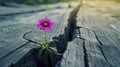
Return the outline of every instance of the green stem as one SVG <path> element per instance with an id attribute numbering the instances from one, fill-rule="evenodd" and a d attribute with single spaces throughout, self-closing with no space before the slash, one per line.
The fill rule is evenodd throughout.
<path id="1" fill-rule="evenodd" d="M 46 43 L 46 31 L 44 31 L 45 37 L 45 45 Z"/>
<path id="2" fill-rule="evenodd" d="M 46 35 L 46 31 L 44 31 L 45 35 L 45 47 L 47 50 L 48 47 Z"/>

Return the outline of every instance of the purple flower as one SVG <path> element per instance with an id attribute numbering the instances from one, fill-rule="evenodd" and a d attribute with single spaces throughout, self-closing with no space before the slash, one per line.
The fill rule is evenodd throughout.
<path id="1" fill-rule="evenodd" d="M 50 18 L 45 17 L 45 18 L 40 19 L 38 22 L 37 27 L 41 30 L 52 30 L 52 28 L 54 24 L 54 22 L 52 22 Z"/>

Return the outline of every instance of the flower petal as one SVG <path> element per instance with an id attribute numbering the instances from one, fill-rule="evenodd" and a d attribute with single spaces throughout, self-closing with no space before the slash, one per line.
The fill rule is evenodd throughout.
<path id="1" fill-rule="evenodd" d="M 43 18 L 39 20 L 38 21 L 37 27 L 41 30 L 52 30 L 52 28 L 54 24 L 54 22 L 52 22 L 50 18 L 44 17 L 46 18 Z M 43 25 L 46 21 L 48 24 L 48 26 Z"/>

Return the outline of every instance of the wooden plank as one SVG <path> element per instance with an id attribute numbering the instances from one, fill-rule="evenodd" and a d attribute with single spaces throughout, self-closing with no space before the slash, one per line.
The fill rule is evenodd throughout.
<path id="1" fill-rule="evenodd" d="M 111 66 L 115 67 L 119 67 L 120 61 L 120 57 L 119 59 L 120 53 L 120 47 L 119 49 L 120 45 L 119 36 L 120 34 L 115 30 L 111 27 L 110 28 L 110 24 L 113 24 L 113 22 L 116 26 L 116 24 L 113 19 L 109 18 L 106 20 L 105 18 L 104 20 L 104 15 L 101 16 L 100 14 L 100 17 L 96 17 L 96 20 L 94 16 L 93 15 L 94 20 L 90 21 L 92 22 L 97 25 L 93 28 L 96 28 L 94 30 L 96 33 L 96 35 L 98 39 L 101 43 L 102 44 L 101 48 L 106 57 L 106 58 L 110 64 Z M 117 25 L 119 25 L 118 22 Z M 96 24 L 99 23 L 101 24 Z M 102 16 L 103 18 L 101 18 Z"/>
<path id="2" fill-rule="evenodd" d="M 85 40 L 85 48 L 87 55 L 88 60 L 87 58 L 88 62 L 88 65 L 91 67 L 109 67 L 110 66 L 106 59 L 106 58 L 103 53 L 102 54 L 100 47 L 99 49 L 100 45 L 100 44 L 97 40 L 93 31 L 88 30 L 83 28 L 81 28 L 80 31 L 82 33 L 81 38 L 84 38 Z"/>
<path id="3" fill-rule="evenodd" d="M 22 37 L 26 30 L 27 31 L 26 29 L 23 29 L 20 27 L 15 29 L 14 28 L 12 28 L 13 26 L 12 27 L 1 28 L 1 32 L 2 34 L 0 35 L 1 36 L 0 42 L 1 41 L 1 44 L 0 44 L 0 58 L 4 57 L 6 55 L 11 52 L 15 50 L 20 47 L 28 41 L 24 40 Z M 9 29 L 9 28 L 11 28 Z M 3 31 L 3 30 L 5 30 Z M 12 29 L 11 29 L 12 28 Z M 8 29 L 8 30 L 7 29 Z"/>
<path id="4" fill-rule="evenodd" d="M 9 15 L 15 15 L 15 14 L 26 14 L 26 13 L 33 13 L 33 12 L 46 11 L 46 5 L 28 6 L 28 5 L 21 5 L 21 4 L 10 4 L 10 3 L 6 3 L 10 7 L 0 6 L 0 10 L 1 12 L 0 13 L 1 16 L 9 16 Z M 53 9 L 67 8 L 68 7 L 68 3 L 67 2 L 57 3 L 56 4 L 54 3 L 54 4 L 47 4 L 47 7 L 52 10 Z M 79 2 L 71 2 L 71 5 L 75 7 L 79 5 Z M 11 6 L 11 5 L 13 5 Z M 15 8 L 15 7 L 17 7 Z M 16 9 L 16 8 L 18 8 Z"/>
<path id="5" fill-rule="evenodd" d="M 83 46 L 83 40 L 81 40 L 77 38 L 72 41 L 68 43 L 67 49 L 64 54 L 63 57 L 63 59 L 61 61 L 60 67 L 85 67 L 84 63 L 84 59 Z"/>
<path id="6" fill-rule="evenodd" d="M 24 55 L 28 53 L 30 49 L 34 48 L 36 46 L 32 43 L 28 43 L 28 45 L 26 45 L 23 47 L 10 54 L 8 54 L 10 55 L 0 60 L 0 67 L 9 67 L 9 65 L 14 64 L 20 60 Z M 19 67 L 28 67 L 26 66 L 30 67 L 28 64 L 27 65 L 25 61 L 26 61 L 25 59 L 22 66 L 22 63 Z M 34 65 L 34 67 L 36 66 L 33 64 L 32 64 L 33 63 L 35 63 L 35 60 L 33 60 L 33 62 L 31 64 L 31 66 Z M 27 58 L 30 59 L 32 58 Z M 25 66 L 23 66 L 23 65 L 24 65 Z"/>
<path id="7" fill-rule="evenodd" d="M 119 33 L 110 27 L 110 24 L 114 24 L 116 25 L 116 23 L 114 21 L 114 20 L 109 17 L 104 16 L 104 14 L 97 13 L 95 10 L 96 9 L 91 9 L 88 7 L 84 7 L 80 12 L 79 10 L 77 21 L 78 19 L 78 26 L 81 26 L 85 28 L 89 31 L 90 30 L 95 32 L 93 34 L 95 35 L 96 39 L 98 42 L 98 43 L 95 43 L 97 44 L 100 45 L 96 48 L 98 49 L 99 47 L 99 49 L 104 56 L 102 57 L 105 57 L 109 65 L 113 67 L 119 67 L 120 61 L 120 57 L 119 59 L 120 53 L 120 46 L 119 42 L 120 44 L 119 37 Z M 89 36 L 91 35 L 90 32 L 85 31 L 87 32 L 82 31 L 81 34 L 83 38 L 84 36 L 84 39 L 87 39 L 91 41 L 89 42 L 90 41 L 85 41 L 90 47 L 89 43 L 90 44 L 96 44 L 91 42 L 92 39 L 85 35 L 89 35 Z M 120 24 L 118 23 L 117 23 L 118 26 Z M 92 45 L 92 47 L 96 47 L 94 46 Z M 94 62 L 94 59 L 90 59 L 93 60 Z M 108 19 L 105 19 L 106 18 Z M 86 34 L 87 33 L 89 34 Z M 94 39 L 93 40 L 94 42 Z"/>
<path id="8" fill-rule="evenodd" d="M 18 29 L 20 29 L 25 30 L 21 32 L 24 33 L 30 30 L 32 30 L 32 33 L 31 33 L 27 35 L 28 37 L 29 38 L 35 41 L 40 42 L 36 39 L 34 38 L 37 37 L 41 37 L 39 38 L 43 37 L 43 34 L 41 30 L 40 32 L 40 30 L 36 28 L 36 24 L 37 22 L 36 20 L 40 19 L 38 18 L 43 18 L 43 16 L 48 17 L 50 17 L 55 23 L 53 31 L 47 31 L 47 37 L 49 40 L 53 37 L 57 36 L 64 33 L 64 30 L 67 25 L 67 21 L 70 13 L 73 9 L 56 9 L 58 10 L 54 10 L 38 13 L 33 14 L 35 15 L 30 15 L 30 16 L 26 18 L 26 16 L 19 17 L 15 17 L 15 20 L 17 20 L 17 24 L 20 24 L 17 26 L 14 26 L 14 25 L 14 23 L 12 27 L 10 27 L 12 31 L 13 30 L 13 26 L 14 28 L 15 32 L 18 26 Z M 0 51 L 0 55 L 2 55 L 0 61 L 0 66 L 2 67 L 6 67 L 12 63 L 14 64 L 15 63 L 29 51 L 22 51 L 22 49 L 33 48 L 35 47 L 35 45 L 31 46 L 22 44 L 17 44 L 17 41 L 13 40 L 14 41 L 10 41 L 11 45 L 6 44 L 5 46 L 2 46 L 0 50 L 3 50 L 1 51 Z M 22 35 L 18 37 L 23 37 L 21 36 L 24 35 L 18 32 L 16 35 Z M 8 24 L 6 27 L 5 26 L 1 26 L 6 28 L 7 28 Z M 12 58 L 11 60 L 7 61 L 8 59 Z M 14 32 L 10 33 L 13 34 L 14 34 Z M 64 46 L 64 45 L 65 44 L 61 45 Z M 20 53 L 24 52 L 23 53 L 23 54 Z M 16 36 L 15 38 L 17 38 Z M 20 42 L 22 42 L 21 40 Z M 25 42 L 27 42 L 26 40 Z M 15 24 L 15 21 L 14 22 Z M 26 25 L 23 25 L 24 24 Z M 19 42 L 19 39 L 18 40 Z M 12 44 L 13 43 L 15 44 Z M 5 52 L 6 51 L 8 52 Z M 17 57 L 18 56 L 20 57 Z"/>
<path id="9" fill-rule="evenodd" d="M 105 55 L 108 61 L 111 65 L 111 66 L 115 67 L 113 66 L 118 67 L 120 63 L 120 60 L 119 55 L 120 57 L 119 47 L 114 46 L 118 44 L 113 43 L 115 42 L 114 41 L 113 42 L 109 36 L 108 38 L 108 34 L 104 33 L 106 32 L 101 31 L 97 32 L 96 33 L 99 39 L 103 44 L 102 44 L 101 48 Z M 100 36 L 98 35 L 103 35 L 105 36 L 101 37 L 101 39 L 99 38 Z M 103 39 L 106 38 L 106 40 L 102 41 L 102 38 Z M 100 32 L 101 32 L 104 34 L 100 34 Z"/>
<path id="10" fill-rule="evenodd" d="M 67 13 L 66 11 L 67 9 L 61 9 L 57 10 L 53 10 L 49 12 L 46 12 L 43 14 L 47 13 L 47 14 L 43 16 L 49 17 L 53 20 L 52 21 L 56 22 L 55 23 L 54 27 L 52 31 L 47 31 L 48 35 L 47 33 L 47 39 L 49 40 L 56 36 L 57 36 L 64 33 L 64 30 L 66 26 L 67 28 L 67 23 L 68 23 L 67 19 L 69 18 L 69 15 L 72 10 L 73 9 L 68 9 L 68 11 Z M 28 34 L 30 39 L 38 41 L 35 39 L 35 37 L 45 37 L 42 35 L 44 34 L 40 32 L 43 32 L 38 30 L 38 28 L 36 31 L 36 28 L 31 30 L 33 31 L 29 34 Z M 62 11 L 62 12 L 61 13 L 61 11 Z M 63 18 L 63 16 L 64 16 L 64 17 Z M 42 18 L 42 17 L 41 16 L 41 18 Z M 54 35 L 53 36 L 53 34 L 54 34 Z M 33 38 L 33 37 L 34 37 L 34 38 Z"/>

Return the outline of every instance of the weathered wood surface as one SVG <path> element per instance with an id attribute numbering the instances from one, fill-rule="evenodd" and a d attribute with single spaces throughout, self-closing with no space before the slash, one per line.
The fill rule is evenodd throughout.
<path id="1" fill-rule="evenodd" d="M 115 23 L 113 22 L 118 20 L 116 19 L 111 19 L 113 18 L 109 16 L 107 17 L 102 13 L 97 13 L 97 10 L 96 12 L 94 7 L 94 9 L 90 8 L 88 8 L 85 6 L 83 6 L 78 14 L 78 23 L 77 25 L 82 27 L 86 29 L 87 30 L 80 29 L 81 31 L 81 37 L 85 39 L 85 46 L 87 47 L 85 47 L 87 51 L 88 58 L 88 62 L 89 66 L 96 67 L 119 67 L 120 63 L 120 42 L 119 38 L 120 34 L 119 31 L 118 31 L 111 27 L 111 23 L 112 25 L 113 23 L 117 29 L 116 25 L 117 27 L 118 26 L 120 25 L 120 23 L 117 22 Z M 116 23 L 119 24 L 117 26 L 116 24 Z M 93 51 L 93 53 L 91 52 L 89 51 Z M 119 26 L 118 28 L 119 30 Z M 105 19 L 106 18 L 108 19 Z"/>
<path id="2" fill-rule="evenodd" d="M 40 31 L 35 27 L 38 19 L 44 17 L 50 17 L 55 23 L 54 29 L 55 30 L 46 32 L 48 33 L 47 37 L 50 41 L 54 37 L 60 37 L 61 42 L 58 46 L 57 44 L 59 50 L 61 51 L 61 48 L 66 50 L 61 61 L 60 60 L 56 66 L 57 67 L 119 67 L 120 65 L 120 24 L 119 22 L 120 20 L 118 16 L 119 12 L 120 11 L 115 12 L 112 12 L 113 8 L 109 8 L 111 9 L 111 12 L 110 13 L 108 8 L 107 11 L 106 11 L 98 9 L 97 3 L 91 4 L 92 3 L 85 5 L 84 3 L 83 5 L 80 9 L 77 15 L 77 19 L 75 16 L 76 16 L 76 11 L 74 12 L 72 8 L 66 9 L 56 9 L 54 10 L 37 13 L 28 14 L 22 15 L 16 15 L 11 18 L 11 17 L 6 18 L 5 20 L 1 19 L 0 20 L 1 21 L 0 30 L 0 67 L 8 67 L 11 63 L 15 64 L 17 62 L 31 49 L 37 46 L 32 43 L 28 42 L 22 38 L 23 34 L 24 34 L 29 31 L 33 31 L 29 33 L 28 33 L 26 37 L 34 41 L 39 42 L 39 40 L 35 38 L 39 37 L 43 37 L 43 33 L 40 33 L 43 31 Z M 32 64 L 31 65 L 27 64 L 27 60 L 23 63 L 21 62 L 22 65 L 20 66 L 24 67 L 28 66 L 28 67 L 32 66 L 33 67 L 37 67 L 35 63 L 37 62 L 35 61 L 33 61 L 33 65 L 31 61 L 28 62 Z M 110 6 L 107 3 L 107 7 L 106 5 L 103 5 L 104 9 L 105 9 Z M 67 43 L 67 50 L 66 48 L 66 42 Z M 107 12 L 109 13 L 111 14 L 107 14 Z M 69 42 L 67 41 L 72 40 Z M 115 9 L 118 10 L 120 9 Z M 72 14 L 73 12 L 73 15 L 70 14 Z M 117 19 L 116 16 L 116 15 L 117 15 Z M 32 59 L 34 58 L 29 58 Z M 69 21 L 68 19 L 69 17 Z"/>
<path id="3" fill-rule="evenodd" d="M 63 59 L 59 62 L 60 66 L 61 67 L 76 67 L 77 63 L 76 65 L 75 61 L 80 61 L 78 62 L 78 63 L 82 65 L 78 66 L 77 67 L 119 67 L 120 65 L 120 28 L 119 17 L 115 18 L 114 18 L 110 15 L 118 16 L 120 13 L 118 13 L 119 11 L 118 7 L 114 8 L 113 5 L 109 4 L 109 2 L 103 4 L 105 2 L 102 2 L 100 3 L 104 5 L 100 8 L 101 7 L 98 7 L 97 3 L 91 2 L 92 3 L 85 5 L 84 3 L 83 5 L 80 9 L 77 15 L 77 22 L 76 26 L 79 31 L 80 32 L 76 32 L 76 34 L 72 36 L 75 37 L 76 37 L 75 40 L 73 37 L 73 42 L 68 44 L 67 51 L 66 49 L 64 56 L 63 54 Z M 77 55 L 82 58 L 81 61 L 78 60 L 81 60 L 76 58 Z M 74 42 L 76 41 L 76 38 L 79 40 L 83 40 L 83 43 L 81 41 Z M 112 8 L 110 10 L 112 11 L 109 11 L 108 7 Z M 105 12 L 103 9 L 103 13 L 102 8 L 107 10 Z M 76 48 L 80 48 L 81 49 L 77 50 L 76 50 Z M 82 43 L 82 44 L 79 44 L 78 46 L 78 43 Z M 99 11 L 97 11 L 98 9 L 99 8 Z M 77 51 L 79 51 L 79 52 L 78 54 Z M 82 46 L 80 47 L 79 45 L 80 45 Z M 84 64 L 81 64 L 82 62 Z M 85 56 L 80 56 L 83 55 Z M 119 3 L 118 5 L 120 5 Z M 107 13 L 108 11 L 108 15 Z M 79 50 L 81 50 L 80 52 Z M 76 36 L 77 35 L 79 36 Z"/>
<path id="4" fill-rule="evenodd" d="M 38 38 L 36 40 L 36 37 L 39 37 L 40 38 L 44 36 L 43 35 L 42 31 L 40 31 L 36 26 L 38 18 L 39 19 L 44 17 L 48 17 L 52 19 L 55 23 L 53 31 L 47 31 L 47 36 L 48 40 L 52 40 L 53 37 L 60 37 L 60 39 L 64 42 L 68 39 L 64 39 L 68 37 L 66 37 L 67 30 L 65 33 L 66 26 L 67 28 L 69 16 L 73 9 L 74 8 L 64 8 L 62 9 L 56 9 L 48 11 L 33 13 L 21 15 L 14 15 L 16 16 L 6 18 L 5 20 L 1 19 L 0 28 L 1 28 L 0 31 L 0 38 L 1 36 L 0 41 L 0 67 L 7 67 L 12 64 L 14 64 L 20 60 L 23 56 L 29 52 L 29 50 L 35 47 L 36 47 L 36 45 L 26 41 L 27 40 L 23 39 L 23 36 L 26 32 L 31 31 L 33 32 L 28 33 L 26 37 L 34 41 L 39 42 Z M 21 66 L 18 67 L 24 67 L 28 66 L 28 67 L 30 66 L 35 67 L 35 64 L 31 65 L 25 64 L 26 62 L 27 64 L 27 61 L 23 63 L 26 65 L 26 66 L 19 65 Z M 63 44 L 57 46 L 63 46 L 64 50 L 65 49 L 65 45 L 64 44 L 62 45 Z M 59 47 L 58 49 L 60 50 Z"/>
<path id="5" fill-rule="evenodd" d="M 84 55 L 83 44 L 83 40 L 81 40 L 78 38 L 75 39 L 71 42 L 68 43 L 67 49 L 64 54 L 62 61 L 61 59 L 61 63 L 60 67 L 85 67 L 84 59 Z"/>
<path id="6" fill-rule="evenodd" d="M 6 6 L 1 6 L 0 4 L 0 16 L 6 16 L 10 15 L 21 14 L 31 13 L 36 12 L 49 10 L 56 9 L 67 8 L 68 7 L 68 3 L 66 2 L 62 2 L 64 3 L 51 4 L 43 5 L 31 6 L 20 4 L 10 3 L 6 3 Z M 72 6 L 77 6 L 79 3 L 80 2 L 71 2 Z M 2 17 L 0 17 L 0 18 L 1 18 Z"/>

